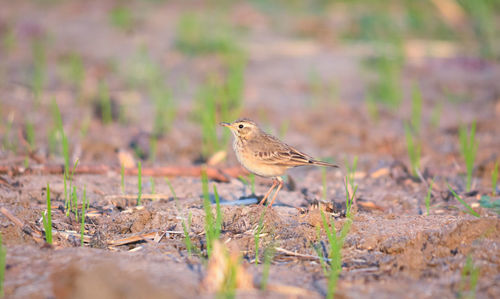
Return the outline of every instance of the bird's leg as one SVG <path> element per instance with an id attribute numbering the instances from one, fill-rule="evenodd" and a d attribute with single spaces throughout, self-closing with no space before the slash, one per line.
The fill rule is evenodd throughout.
<path id="1" fill-rule="evenodd" d="M 271 187 L 267 192 L 264 197 L 260 202 L 260 203 L 258 204 L 263 205 L 273 189 L 275 188 L 278 182 L 273 177 L 273 183 Z"/>
<path id="2" fill-rule="evenodd" d="M 277 181 L 279 181 L 279 184 L 273 197 L 269 205 L 269 207 L 271 207 L 277 196 L 284 183 L 283 179 L 281 177 L 277 177 Z"/>

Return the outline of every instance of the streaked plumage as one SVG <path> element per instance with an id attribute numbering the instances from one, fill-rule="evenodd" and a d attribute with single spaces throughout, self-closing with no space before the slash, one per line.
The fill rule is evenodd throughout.
<path id="1" fill-rule="evenodd" d="M 276 180 L 280 183 L 270 205 L 274 202 L 277 194 L 283 183 L 280 177 L 285 174 L 287 169 L 294 167 L 308 165 L 313 165 L 335 167 L 339 167 L 333 164 L 316 160 L 307 154 L 303 153 L 281 141 L 277 138 L 261 130 L 256 123 L 248 119 L 240 119 L 232 123 L 221 123 L 221 125 L 228 127 L 234 136 L 233 148 L 238 160 L 247 170 L 260 176 L 273 178 L 275 180 L 271 188 L 261 202 L 261 204 L 266 200 L 272 190 L 276 185 Z"/>

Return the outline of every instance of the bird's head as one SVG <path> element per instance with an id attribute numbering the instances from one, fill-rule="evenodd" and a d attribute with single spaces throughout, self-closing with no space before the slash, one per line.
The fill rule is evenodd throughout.
<path id="1" fill-rule="evenodd" d="M 246 139 L 248 140 L 249 139 L 260 131 L 260 129 L 257 125 L 256 123 L 251 120 L 247 119 L 239 119 L 231 123 L 227 123 L 223 122 L 219 124 L 226 127 L 228 127 L 236 138 Z"/>

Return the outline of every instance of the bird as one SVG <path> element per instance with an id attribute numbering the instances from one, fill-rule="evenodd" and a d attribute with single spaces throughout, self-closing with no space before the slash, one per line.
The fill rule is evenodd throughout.
<path id="1" fill-rule="evenodd" d="M 253 121 L 247 118 L 241 118 L 231 123 L 221 122 L 220 125 L 229 128 L 234 137 L 233 144 L 233 149 L 239 162 L 246 170 L 259 176 L 273 179 L 273 183 L 271 187 L 260 202 L 263 206 L 273 189 L 277 188 L 269 205 L 271 207 L 284 183 L 281 176 L 285 174 L 287 170 L 294 167 L 310 165 L 323 166 L 338 168 L 338 165 L 317 160 L 310 156 L 281 141 L 276 137 L 265 132 Z"/>

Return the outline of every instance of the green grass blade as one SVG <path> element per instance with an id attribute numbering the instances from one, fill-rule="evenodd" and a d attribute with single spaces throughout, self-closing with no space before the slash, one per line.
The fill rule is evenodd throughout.
<path id="1" fill-rule="evenodd" d="M 3 246 L 3 242 L 2 235 L 0 232 L 0 298 L 4 296 L 4 283 L 5 275 L 6 263 L 6 259 L 7 249 Z"/>
<path id="2" fill-rule="evenodd" d="M 492 195 L 495 195 L 496 193 L 496 188 L 498 180 L 499 165 L 497 160 L 492 171 L 491 177 Z"/>
<path id="3" fill-rule="evenodd" d="M 50 187 L 48 183 L 47 184 L 46 204 L 47 208 L 46 213 L 43 214 L 43 221 L 45 233 L 46 242 L 49 244 L 52 244 L 52 227 L 51 208 Z"/>
<path id="4" fill-rule="evenodd" d="M 82 198 L 82 203 L 81 222 L 80 233 L 81 241 L 81 245 L 83 248 L 84 244 L 84 240 L 85 224 L 86 210 L 86 206 L 88 203 L 86 196 L 86 186 L 84 185 L 83 193 Z"/>
<path id="5" fill-rule="evenodd" d="M 430 202 L 434 180 L 432 180 L 429 185 L 428 191 L 426 196 L 425 199 L 426 212 L 428 216 L 430 213 Z"/>
<path id="6" fill-rule="evenodd" d="M 480 217 L 480 214 L 478 213 L 468 204 L 459 196 L 457 194 L 451 187 L 448 183 L 448 188 L 452 193 L 456 200 L 457 199 L 466 209 L 466 211 L 465 212 L 478 218 Z"/>
<path id="7" fill-rule="evenodd" d="M 138 173 L 137 177 L 138 181 L 138 191 L 137 204 L 138 206 L 141 205 L 142 189 L 142 166 L 140 160 L 138 163 Z"/>

